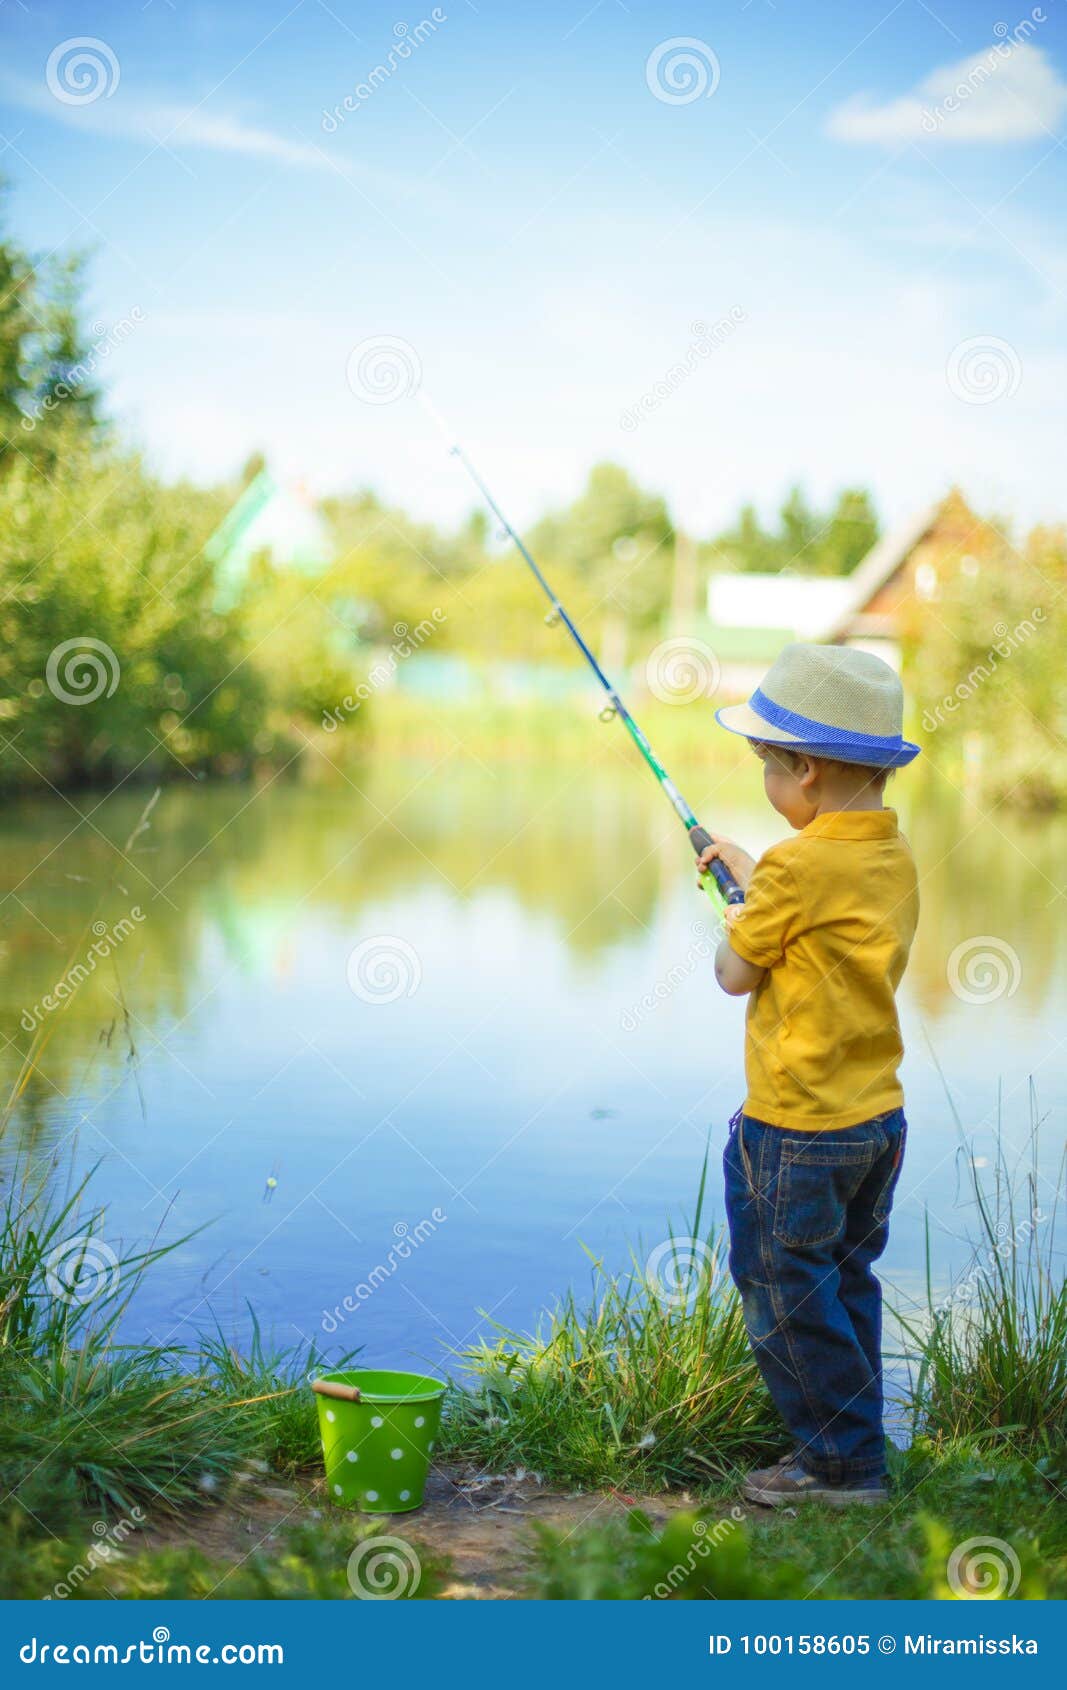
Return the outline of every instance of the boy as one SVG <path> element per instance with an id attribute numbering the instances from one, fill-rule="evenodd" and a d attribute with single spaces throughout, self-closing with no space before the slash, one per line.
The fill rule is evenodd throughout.
<path id="1" fill-rule="evenodd" d="M 901 738 L 903 695 L 895 671 L 872 654 L 843 646 L 787 646 L 748 703 L 717 711 L 719 724 L 748 738 L 762 762 L 767 799 L 797 832 L 754 861 L 737 846 L 720 838 L 701 856 L 702 869 L 718 855 L 745 890 L 745 903 L 728 910 L 727 934 L 716 953 L 716 978 L 726 993 L 749 996 L 745 1050 L 747 1098 L 734 1118 L 724 1160 L 731 1271 L 742 1297 L 746 1327 L 761 1373 L 797 1447 L 775 1466 L 749 1475 L 746 1499 L 775 1507 L 808 1496 L 836 1506 L 887 1501 L 881 1370 L 881 1287 L 871 1268 L 886 1246 L 888 1217 L 907 1132 L 897 1071 L 903 1051 L 894 995 L 906 965 L 919 911 L 915 865 L 882 794 L 889 770 L 909 764 L 919 750 Z"/>

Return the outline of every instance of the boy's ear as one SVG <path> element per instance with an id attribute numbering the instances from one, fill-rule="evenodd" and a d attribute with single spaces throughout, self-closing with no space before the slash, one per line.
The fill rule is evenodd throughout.
<path id="1" fill-rule="evenodd" d="M 818 764 L 816 760 L 801 753 L 795 753 L 794 778 L 802 788 L 807 789 L 811 787 L 818 775 Z"/>

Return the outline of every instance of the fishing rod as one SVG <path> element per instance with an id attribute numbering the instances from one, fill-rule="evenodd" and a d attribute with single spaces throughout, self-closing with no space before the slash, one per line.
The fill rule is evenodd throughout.
<path id="1" fill-rule="evenodd" d="M 551 605 L 545 619 L 548 626 L 563 624 L 607 695 L 609 703 L 601 713 L 602 719 L 619 718 L 662 788 L 687 831 L 690 842 L 697 857 L 714 841 L 702 826 L 654 753 L 648 740 L 629 711 L 523 541 L 504 515 L 489 489 L 461 446 L 455 440 L 422 394 L 420 400 L 446 437 L 450 454 L 457 458 L 527 565 Z M 713 859 L 706 874 L 714 883 L 714 891 L 723 906 L 744 903 L 744 891 L 720 859 Z"/>

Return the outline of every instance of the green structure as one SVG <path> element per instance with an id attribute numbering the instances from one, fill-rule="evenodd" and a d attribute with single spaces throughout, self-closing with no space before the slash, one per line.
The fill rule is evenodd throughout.
<path id="1" fill-rule="evenodd" d="M 333 560 L 333 545 L 317 506 L 302 486 L 279 483 L 265 466 L 250 482 L 205 546 L 205 554 L 216 566 L 217 583 L 216 608 L 229 609 L 239 597 L 254 557 L 264 556 L 277 566 L 314 576 L 323 572 Z"/>

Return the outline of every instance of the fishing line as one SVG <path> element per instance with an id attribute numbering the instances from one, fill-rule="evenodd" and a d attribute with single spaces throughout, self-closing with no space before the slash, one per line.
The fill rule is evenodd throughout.
<path id="1" fill-rule="evenodd" d="M 698 857 L 713 841 L 707 830 L 700 825 L 688 804 L 654 753 L 650 744 L 522 539 L 505 516 L 482 477 L 430 401 L 420 392 L 419 401 L 444 438 L 450 454 L 458 459 L 507 537 L 511 540 L 549 602 L 550 608 L 544 619 L 550 627 L 562 623 L 606 694 L 609 702 L 600 713 L 603 720 L 619 718 L 648 766 L 652 771 L 686 830 L 694 851 Z M 743 890 L 720 859 L 713 859 L 705 876 L 705 888 L 722 905 L 741 904 L 744 900 Z"/>

